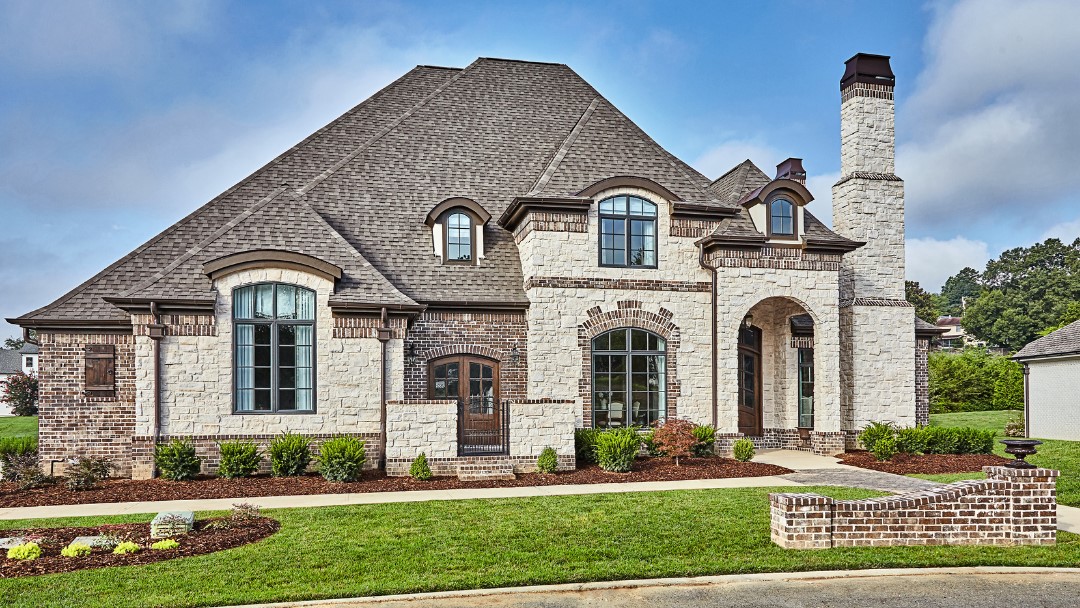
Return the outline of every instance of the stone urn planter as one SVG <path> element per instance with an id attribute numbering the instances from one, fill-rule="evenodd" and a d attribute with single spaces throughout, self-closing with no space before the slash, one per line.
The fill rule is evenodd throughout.
<path id="1" fill-rule="evenodd" d="M 1004 452 L 1013 455 L 1015 459 L 1002 466 L 1018 469 L 1032 469 L 1037 466 L 1025 461 L 1026 457 L 1037 453 L 1036 446 L 1041 445 L 1041 441 L 1029 439 L 1007 439 L 1000 442 L 1006 445 Z"/>

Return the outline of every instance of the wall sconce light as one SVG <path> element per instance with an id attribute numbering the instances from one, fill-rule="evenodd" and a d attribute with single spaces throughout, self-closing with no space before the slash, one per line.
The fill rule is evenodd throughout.
<path id="1" fill-rule="evenodd" d="M 748 329 L 752 327 L 753 321 L 753 314 L 746 314 L 743 320 L 744 327 Z"/>
<path id="2" fill-rule="evenodd" d="M 511 363 L 516 366 L 519 363 L 521 354 L 520 349 L 516 345 L 512 347 L 510 352 L 511 358 Z"/>
<path id="3" fill-rule="evenodd" d="M 416 365 L 419 361 L 419 357 L 416 348 L 415 344 L 409 344 L 406 354 L 406 360 L 408 364 L 412 365 Z"/>

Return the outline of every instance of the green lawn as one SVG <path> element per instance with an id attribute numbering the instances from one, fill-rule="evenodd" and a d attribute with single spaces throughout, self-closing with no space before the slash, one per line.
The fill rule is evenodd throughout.
<path id="1" fill-rule="evenodd" d="M 0 438 L 7 437 L 36 436 L 37 434 L 38 416 L 15 416 L 13 417 L 0 417 Z"/>
<path id="2" fill-rule="evenodd" d="M 1060 470 L 1061 474 L 1057 481 L 1058 499 L 1060 504 L 1080 507 L 1080 442 L 1056 440 L 1042 440 L 1044 445 L 1038 446 L 1038 453 L 1026 460 L 1038 466 Z M 937 426 L 972 426 L 985 429 L 1003 429 L 1004 422 L 1016 413 L 1009 411 L 984 411 L 931 415 L 931 424 Z M 983 478 L 981 473 L 937 475 L 917 475 L 917 477 L 947 483 L 961 479 Z M 995 453 L 1007 457 L 1012 457 L 1004 453 L 1004 444 L 996 443 Z"/>
<path id="3" fill-rule="evenodd" d="M 898 547 L 801 551 L 780 549 L 769 541 L 768 488 L 737 489 L 432 502 L 282 510 L 270 512 L 283 523 L 281 531 L 267 540 L 229 551 L 143 566 L 121 567 L 0 581 L 0 605 L 40 607 L 78 604 L 86 606 L 201 606 L 537 584 L 750 572 L 965 565 L 1073 566 L 1080 562 L 1080 537 L 1061 532 L 1057 547 Z M 834 488 L 798 488 L 848 499 L 875 496 L 873 492 Z M 74 525 L 88 520 L 34 520 L 31 525 Z M 97 522 L 147 521 L 148 516 L 96 518 Z M 0 522 L 3 528 L 25 527 L 30 521 Z"/>

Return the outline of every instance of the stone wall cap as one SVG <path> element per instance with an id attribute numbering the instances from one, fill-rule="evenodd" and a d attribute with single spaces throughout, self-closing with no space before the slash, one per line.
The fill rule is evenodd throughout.
<path id="1" fill-rule="evenodd" d="M 1043 468 L 1020 469 L 1003 466 L 986 466 L 982 468 L 986 475 L 997 475 L 1011 477 L 1044 477 L 1055 478 L 1060 476 L 1060 471 L 1051 469 Z"/>

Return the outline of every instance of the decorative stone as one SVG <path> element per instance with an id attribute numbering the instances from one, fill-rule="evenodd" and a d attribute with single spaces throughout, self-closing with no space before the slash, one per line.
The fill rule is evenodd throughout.
<path id="1" fill-rule="evenodd" d="M 99 535 L 95 536 L 81 536 L 74 539 L 71 544 L 84 544 L 93 548 L 105 548 L 110 549 L 116 546 L 118 542 L 114 537 Z"/>
<path id="2" fill-rule="evenodd" d="M 26 539 L 22 537 L 5 537 L 0 539 L 0 549 L 9 549 L 26 543 Z"/>
<path id="3" fill-rule="evenodd" d="M 185 535 L 193 529 L 194 521 L 194 513 L 189 511 L 160 512 L 151 522 L 151 538 L 166 538 L 178 535 Z"/>

